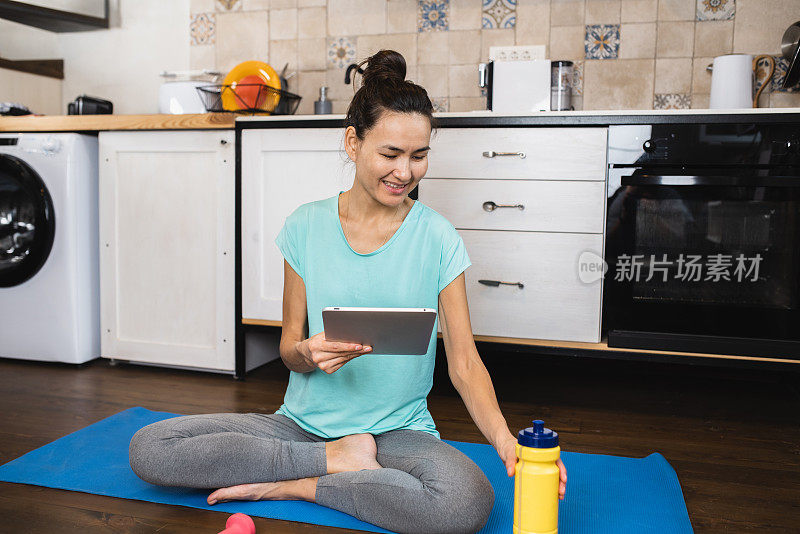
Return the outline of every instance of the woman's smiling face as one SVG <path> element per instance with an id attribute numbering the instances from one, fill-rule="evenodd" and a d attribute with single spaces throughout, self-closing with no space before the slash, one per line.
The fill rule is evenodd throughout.
<path id="1" fill-rule="evenodd" d="M 366 132 L 362 141 L 358 139 L 352 126 L 347 129 L 345 137 L 345 147 L 349 156 L 356 164 L 356 181 L 377 201 L 388 206 L 398 206 L 426 173 L 428 166 L 428 155 L 431 132 L 430 121 L 424 115 L 417 113 L 401 113 L 384 111 L 371 129 Z M 400 185 L 400 188 L 392 188 L 390 184 Z"/>

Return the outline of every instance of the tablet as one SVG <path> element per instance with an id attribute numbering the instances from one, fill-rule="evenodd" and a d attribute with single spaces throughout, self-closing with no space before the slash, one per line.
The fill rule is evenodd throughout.
<path id="1" fill-rule="evenodd" d="M 411 355 L 426 355 L 437 314 L 437 310 L 426 308 L 384 308 L 362 307 L 325 307 L 322 312 L 323 326 L 326 340 L 358 343 L 371 346 L 373 350 L 364 354 Z"/>

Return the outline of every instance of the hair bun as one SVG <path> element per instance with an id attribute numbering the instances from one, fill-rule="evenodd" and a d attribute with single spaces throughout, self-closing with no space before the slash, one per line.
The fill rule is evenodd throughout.
<path id="1" fill-rule="evenodd" d="M 345 129 L 354 128 L 357 137 L 362 141 L 366 133 L 372 129 L 385 112 L 419 114 L 429 119 L 432 131 L 437 125 L 433 115 L 433 107 L 426 90 L 412 81 L 405 79 L 406 71 L 406 62 L 401 54 L 393 50 L 381 50 L 370 57 L 361 61 L 356 65 L 357 71 L 362 74 L 361 87 L 356 90 L 354 82 L 354 95 L 349 105 L 344 122 Z M 354 65 L 347 68 L 349 73 Z M 367 63 L 366 69 L 361 68 Z"/>
<path id="2" fill-rule="evenodd" d="M 381 50 L 365 60 L 367 67 L 364 72 L 362 80 L 362 85 L 366 85 L 382 81 L 387 81 L 399 83 L 405 81 L 406 71 L 406 63 L 404 57 L 399 53 L 393 50 Z"/>

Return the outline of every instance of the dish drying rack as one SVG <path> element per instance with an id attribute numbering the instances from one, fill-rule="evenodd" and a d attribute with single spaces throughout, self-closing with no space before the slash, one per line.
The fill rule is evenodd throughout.
<path id="1" fill-rule="evenodd" d="M 290 115 L 295 113 L 301 100 L 300 96 L 285 90 L 273 88 L 263 84 L 226 84 L 218 83 L 225 77 L 226 73 L 208 69 L 200 70 L 174 71 L 162 71 L 159 75 L 166 80 L 175 81 L 205 81 L 210 83 L 195 87 L 205 108 L 209 112 L 220 112 L 246 114 Z M 258 91 L 250 103 L 235 91 L 235 87 L 244 88 L 258 86 Z M 234 110 L 224 109 L 222 96 L 230 93 L 240 109 Z M 284 78 L 283 74 L 286 70 L 286 65 L 280 77 L 282 85 L 296 73 L 292 73 Z M 259 105 L 251 106 L 251 102 Z"/>
<path id="2" fill-rule="evenodd" d="M 238 84 L 213 84 L 195 87 L 207 111 L 212 112 L 229 112 L 249 114 L 291 115 L 295 113 L 301 99 L 299 95 L 283 90 L 276 89 L 264 84 Z M 228 110 L 223 108 L 223 95 L 231 94 L 239 107 L 237 110 Z M 248 97 L 247 101 L 234 89 L 239 88 L 247 88 L 250 87 L 258 88 L 254 98 Z"/>

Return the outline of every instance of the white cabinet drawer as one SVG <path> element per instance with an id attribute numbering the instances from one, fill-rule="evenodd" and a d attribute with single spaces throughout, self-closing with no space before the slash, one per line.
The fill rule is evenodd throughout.
<path id="1" fill-rule="evenodd" d="M 419 200 L 441 214 L 459 229 L 513 230 L 534 231 L 603 233 L 604 208 L 606 201 L 605 182 L 596 181 L 510 180 L 473 180 L 424 178 L 419 186 Z M 492 201 L 497 205 L 525 206 L 523 210 L 517 207 L 499 207 L 489 211 L 483 208 L 484 203 Z"/>
<path id="2" fill-rule="evenodd" d="M 607 128 L 576 128 L 440 128 L 432 138 L 427 177 L 436 178 L 485 178 L 494 179 L 605 180 Z M 483 152 L 522 152 L 526 157 L 512 156 L 484 157 Z"/>
<path id="3" fill-rule="evenodd" d="M 578 278 L 578 262 L 582 252 L 589 251 L 602 258 L 602 234 L 578 234 L 469 230 L 459 230 L 472 263 L 465 275 L 472 328 L 475 335 L 589 342 L 600 342 L 601 294 L 601 280 L 585 283 Z M 480 278 L 505 282 L 521 282 L 523 286 L 501 284 L 495 287 L 479 283 Z"/>

